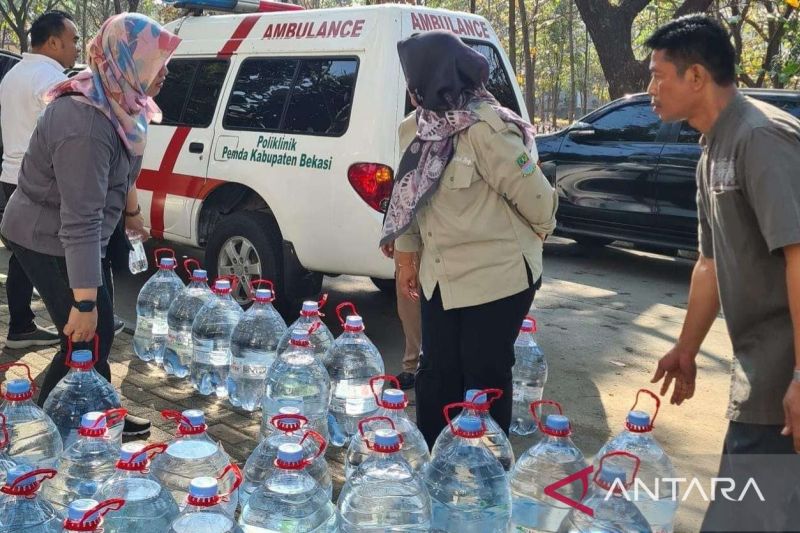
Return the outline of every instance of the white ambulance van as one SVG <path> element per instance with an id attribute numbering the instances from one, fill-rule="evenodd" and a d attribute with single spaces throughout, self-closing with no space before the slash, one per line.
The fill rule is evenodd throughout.
<path id="1" fill-rule="evenodd" d="M 252 0 L 191 0 L 189 14 L 167 26 L 183 40 L 169 64 L 169 75 L 157 101 L 164 114 L 162 123 L 151 127 L 138 186 L 141 207 L 153 237 L 205 248 L 205 265 L 211 275 L 235 275 L 241 280 L 236 298 L 243 303 L 249 295 L 248 280 L 259 277 L 273 279 L 284 306 L 295 305 L 299 299 L 319 292 L 323 275 L 347 274 L 371 277 L 385 291 L 393 286 L 393 263 L 381 254 L 377 243 L 399 156 L 397 129 L 404 116 L 411 111 L 395 43 L 417 32 L 450 30 L 487 57 L 492 69 L 488 88 L 506 106 L 526 115 L 522 96 L 511 67 L 494 31 L 486 20 L 476 15 L 401 5 L 304 10 L 295 5 Z M 202 15 L 201 8 L 219 9 L 221 3 L 233 10 L 256 10 L 250 13 Z"/>

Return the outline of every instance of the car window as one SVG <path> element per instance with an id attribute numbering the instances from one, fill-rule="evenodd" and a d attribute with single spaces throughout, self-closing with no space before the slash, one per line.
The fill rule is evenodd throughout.
<path id="1" fill-rule="evenodd" d="M 174 126 L 207 127 L 211 124 L 216 104 L 224 82 L 228 67 L 228 61 L 224 59 L 173 59 L 168 66 L 169 72 L 161 91 L 155 99 L 162 111 L 163 116 L 161 124 Z"/>
<path id="2" fill-rule="evenodd" d="M 341 135 L 346 132 L 350 117 L 358 63 L 356 59 L 333 59 L 311 60 L 303 60 L 293 87 L 281 131 L 296 133 L 332 135 Z"/>
<path id="3" fill-rule="evenodd" d="M 236 78 L 223 121 L 223 126 L 230 130 L 276 131 L 313 135 L 338 136 L 345 133 L 349 123 L 359 63 L 356 58 L 345 57 L 341 58 L 307 58 L 303 59 L 253 58 L 244 61 Z"/>
<path id="4" fill-rule="evenodd" d="M 681 127 L 678 138 L 678 143 L 695 144 L 699 143 L 700 136 L 700 132 L 695 129 L 691 126 L 685 121 L 681 122 Z"/>
<path id="5" fill-rule="evenodd" d="M 627 105 L 614 109 L 591 123 L 595 130 L 595 134 L 590 138 L 594 141 L 619 142 L 655 142 L 660 128 L 661 122 L 648 103 L 642 102 Z"/>
<path id="6" fill-rule="evenodd" d="M 487 43 L 471 41 L 466 40 L 465 43 L 483 55 L 488 60 L 490 67 L 489 81 L 487 83 L 487 90 L 492 93 L 501 105 L 519 114 L 519 105 L 512 85 L 501 60 L 499 54 L 494 46 Z M 415 110 L 407 94 L 406 93 L 405 104 L 405 116 Z"/>

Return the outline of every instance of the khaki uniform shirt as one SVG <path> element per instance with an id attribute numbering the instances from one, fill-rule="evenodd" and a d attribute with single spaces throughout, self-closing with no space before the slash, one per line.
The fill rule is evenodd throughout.
<path id="1" fill-rule="evenodd" d="M 543 241 L 539 235 L 550 234 L 555 228 L 556 192 L 536 165 L 532 164 L 518 127 L 505 123 L 487 104 L 478 109 L 480 121 L 458 135 L 453 158 L 443 172 L 438 189 L 418 210 L 411 227 L 395 241 L 395 249 L 402 252 L 420 252 L 419 278 L 424 295 L 429 300 L 438 285 L 444 310 L 478 305 L 507 297 L 525 290 L 529 285 L 525 265 L 529 267 L 534 281 L 541 276 Z M 417 131 L 414 114 L 402 121 L 399 131 L 401 152 L 411 143 Z"/>

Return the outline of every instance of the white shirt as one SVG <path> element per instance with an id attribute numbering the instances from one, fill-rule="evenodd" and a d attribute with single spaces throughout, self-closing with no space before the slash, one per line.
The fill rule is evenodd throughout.
<path id="1" fill-rule="evenodd" d="M 2 173 L 0 173 L 0 181 L 16 185 L 23 157 L 27 149 L 30 137 L 35 128 L 38 118 L 46 106 L 43 99 L 48 90 L 59 82 L 68 79 L 63 72 L 64 68 L 56 61 L 44 55 L 32 53 L 22 53 L 22 60 L 7 72 L 0 83 L 0 131 L 2 131 L 3 149 Z"/>

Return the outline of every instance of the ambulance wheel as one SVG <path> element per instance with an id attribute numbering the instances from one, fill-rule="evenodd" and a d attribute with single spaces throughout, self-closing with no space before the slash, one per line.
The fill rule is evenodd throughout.
<path id="1" fill-rule="evenodd" d="M 210 279 L 223 275 L 233 275 L 239 279 L 239 286 L 232 296 L 245 307 L 250 303 L 250 292 L 249 281 L 261 278 L 272 280 L 278 292 L 276 304 L 284 299 L 282 292 L 282 241 L 274 220 L 268 213 L 257 211 L 239 211 L 224 217 L 214 228 L 206 246 L 205 259 Z"/>

